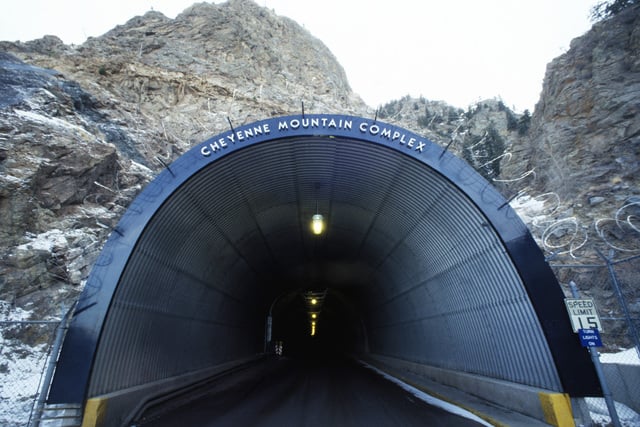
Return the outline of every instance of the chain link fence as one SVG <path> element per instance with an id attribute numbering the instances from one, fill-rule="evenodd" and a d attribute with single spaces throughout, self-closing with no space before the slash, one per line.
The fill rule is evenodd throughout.
<path id="1" fill-rule="evenodd" d="M 603 346 L 598 349 L 607 385 L 615 401 L 616 410 L 623 425 L 640 425 L 640 328 L 640 255 L 614 261 L 615 252 L 611 251 L 607 257 L 600 253 L 600 259 L 590 264 L 573 264 L 554 259 L 550 263 L 568 298 L 572 296 L 570 286 L 572 282 L 576 285 L 582 298 L 593 298 L 602 326 L 601 335 Z M 605 404 L 599 399 L 588 399 L 592 417 L 597 425 L 608 425 L 609 413 Z M 631 424 L 623 420 L 630 420 Z"/>
<path id="2" fill-rule="evenodd" d="M 29 320 L 30 312 L 11 307 L 10 304 L 0 301 L 0 425 L 10 427 L 33 426 L 36 422 L 38 400 L 47 369 L 49 356 L 54 345 L 57 332 L 62 320 Z"/>

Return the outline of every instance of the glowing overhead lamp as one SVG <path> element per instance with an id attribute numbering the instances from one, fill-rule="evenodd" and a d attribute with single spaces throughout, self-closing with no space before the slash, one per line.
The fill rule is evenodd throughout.
<path id="1" fill-rule="evenodd" d="M 315 235 L 319 235 L 323 233 L 325 227 L 323 215 L 317 213 L 312 216 L 311 225 L 311 229 L 313 234 Z"/>
<path id="2" fill-rule="evenodd" d="M 312 305 L 316 305 L 317 304 L 317 300 L 316 298 L 312 298 L 310 301 Z"/>

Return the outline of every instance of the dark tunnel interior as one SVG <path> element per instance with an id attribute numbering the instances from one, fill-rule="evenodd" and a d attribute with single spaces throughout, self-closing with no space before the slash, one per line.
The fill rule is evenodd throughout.
<path id="1" fill-rule="evenodd" d="M 268 351 L 275 352 L 278 345 L 279 354 L 287 357 L 318 360 L 340 359 L 358 354 L 362 354 L 365 347 L 365 339 L 362 322 L 352 305 L 344 296 L 330 289 L 295 292 L 274 307 L 273 318 L 273 336 Z M 307 299 L 308 295 L 319 295 L 318 302 L 314 304 L 310 304 Z"/>

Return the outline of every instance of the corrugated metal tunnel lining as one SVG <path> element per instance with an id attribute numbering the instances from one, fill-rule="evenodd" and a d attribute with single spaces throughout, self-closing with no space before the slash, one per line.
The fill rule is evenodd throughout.
<path id="1" fill-rule="evenodd" d="M 557 390 L 561 387 L 544 338 L 519 277 L 498 236 L 464 194 L 452 190 L 443 177 L 407 156 L 362 142 L 316 137 L 259 144 L 216 162 L 192 178 L 162 206 L 145 230 L 126 268 L 112 304 L 97 356 L 90 394 L 98 395 L 255 353 L 263 346 L 263 327 L 267 306 L 277 295 L 291 289 L 335 289 L 349 295 L 364 317 L 372 352 Z M 327 232 L 318 238 L 309 231 L 309 220 L 316 210 L 327 218 Z M 535 330 L 527 346 L 514 345 L 519 339 L 514 330 Z"/>
<path id="2" fill-rule="evenodd" d="M 103 395 L 247 358 L 264 351 L 266 313 L 274 307 L 274 334 L 279 337 L 301 339 L 291 322 L 300 306 L 299 292 L 328 290 L 327 306 L 317 324 L 325 336 L 343 329 L 340 339 L 323 343 L 347 346 L 346 351 L 375 354 L 560 391 L 578 391 L 584 384 L 571 382 L 575 372 L 588 357 L 576 360 L 576 343 L 562 343 L 571 333 L 556 282 L 540 255 L 523 224 L 490 186 L 466 165 L 427 140 L 423 142 L 428 154 L 407 149 L 414 135 L 404 131 L 404 147 L 373 139 L 370 120 L 340 116 L 334 120 L 353 120 L 369 126 L 358 130 L 329 128 L 276 132 L 277 119 L 239 129 L 270 130 L 270 135 L 249 138 L 252 143 L 229 145 L 217 159 L 204 161 L 201 154 L 226 137 L 217 137 L 187 153 L 153 182 L 134 202 L 105 247 L 78 305 L 49 399 L 54 402 Z M 321 213 L 327 220 L 327 233 L 314 237 L 308 228 L 312 214 Z M 64 378 L 75 368 L 76 378 Z M 549 295 L 548 305 L 539 291 Z"/>

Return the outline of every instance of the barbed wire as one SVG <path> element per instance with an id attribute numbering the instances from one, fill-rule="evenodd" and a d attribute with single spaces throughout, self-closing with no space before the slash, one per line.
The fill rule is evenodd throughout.
<path id="1" fill-rule="evenodd" d="M 631 209 L 637 209 L 640 213 L 640 201 L 628 203 L 616 210 L 613 217 L 597 218 L 587 225 L 575 216 L 553 219 L 549 217 L 558 213 L 562 206 L 562 200 L 557 192 L 548 192 L 536 195 L 529 186 L 519 191 L 514 200 L 522 199 L 528 197 L 535 202 L 542 204 L 542 208 L 529 224 L 532 234 L 538 232 L 538 240 L 543 249 L 557 255 L 567 254 L 575 259 L 583 257 L 577 252 L 598 243 L 593 241 L 592 236 L 597 236 L 601 243 L 614 250 L 627 253 L 640 253 L 640 215 Z M 513 161 L 515 155 L 507 150 L 490 160 L 485 161 L 486 156 L 479 150 L 473 149 L 486 140 L 486 131 L 484 136 L 477 142 L 467 148 L 475 165 L 483 162 L 478 168 L 484 168 L 496 162 L 507 163 Z M 491 178 L 494 183 L 507 184 L 517 184 L 530 177 L 535 183 L 536 175 L 535 168 L 531 168 L 514 177 Z"/>

